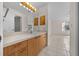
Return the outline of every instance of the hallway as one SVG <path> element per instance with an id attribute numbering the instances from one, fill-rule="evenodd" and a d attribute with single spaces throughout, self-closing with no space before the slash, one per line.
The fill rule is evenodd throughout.
<path id="1" fill-rule="evenodd" d="M 69 56 L 69 48 L 70 50 L 69 44 L 70 40 L 69 42 L 70 38 L 70 36 L 57 35 L 53 35 L 49 41 L 47 42 L 50 42 L 49 46 L 48 46 L 41 52 L 40 52 L 39 56 Z"/>

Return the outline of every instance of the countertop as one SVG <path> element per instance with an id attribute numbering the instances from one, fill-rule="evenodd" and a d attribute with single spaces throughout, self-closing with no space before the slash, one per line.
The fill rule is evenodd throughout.
<path id="1" fill-rule="evenodd" d="M 15 44 L 22 41 L 27 40 L 29 40 L 31 38 L 36 37 L 40 35 L 47 33 L 45 32 L 41 32 L 29 33 L 19 32 L 15 32 L 17 33 L 7 34 L 9 35 L 4 35 L 3 42 L 3 47 L 5 47 L 9 46 L 13 44 Z"/>

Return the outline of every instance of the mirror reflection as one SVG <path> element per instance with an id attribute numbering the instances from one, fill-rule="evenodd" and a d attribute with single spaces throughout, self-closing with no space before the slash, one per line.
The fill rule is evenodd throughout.
<path id="1" fill-rule="evenodd" d="M 13 2 L 7 3 L 9 2 L 4 2 L 3 9 L 3 29 L 4 35 L 11 34 L 18 32 L 22 32 L 31 33 L 44 31 L 45 33 L 47 29 L 46 28 L 47 24 L 46 21 L 47 23 L 46 16 L 48 15 L 45 14 L 41 15 L 40 16 L 38 12 L 32 12 L 29 10 L 28 10 L 25 8 L 21 6 L 20 7 L 20 2 Z M 38 9 L 37 11 L 39 11 Z"/>

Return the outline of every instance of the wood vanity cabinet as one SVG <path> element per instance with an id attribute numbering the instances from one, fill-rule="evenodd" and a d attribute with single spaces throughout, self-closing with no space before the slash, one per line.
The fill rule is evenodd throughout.
<path id="1" fill-rule="evenodd" d="M 22 41 L 24 42 L 17 43 L 16 46 L 16 52 L 15 50 L 16 54 L 15 52 L 16 56 L 27 56 L 27 41 Z"/>
<path id="2" fill-rule="evenodd" d="M 47 45 L 46 34 L 45 34 L 38 36 L 24 41 L 17 43 L 7 47 L 4 47 L 4 51 L 3 49 L 4 53 L 4 56 L 37 56 L 43 48 Z"/>
<path id="3" fill-rule="evenodd" d="M 39 42 L 38 44 L 39 39 L 39 35 L 38 37 L 36 37 L 30 40 L 28 40 L 28 56 L 34 56 L 38 55 L 40 51 L 39 46 Z"/>
<path id="4" fill-rule="evenodd" d="M 3 52 L 4 56 L 23 56 L 27 55 L 27 41 L 22 41 L 24 42 L 20 42 L 12 45 L 4 48 Z"/>
<path id="5" fill-rule="evenodd" d="M 39 45 L 40 49 L 43 49 L 47 44 L 47 40 L 46 35 L 41 35 L 39 41 Z"/>
<path id="6" fill-rule="evenodd" d="M 46 34 L 42 34 L 44 35 L 41 35 L 30 40 L 28 40 L 28 56 L 35 56 L 39 54 L 40 52 L 47 44 Z"/>
<path id="7" fill-rule="evenodd" d="M 21 49 L 17 50 L 15 54 L 17 55 L 15 56 L 27 56 L 27 48 L 25 47 L 23 48 L 19 48 Z"/>
<path id="8" fill-rule="evenodd" d="M 5 47 L 3 52 L 4 56 L 15 56 L 15 47 L 17 46 L 14 45 L 10 45 L 12 46 Z"/>

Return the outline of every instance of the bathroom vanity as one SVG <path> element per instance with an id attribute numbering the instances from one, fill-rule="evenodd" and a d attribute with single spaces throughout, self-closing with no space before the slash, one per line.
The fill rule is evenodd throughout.
<path id="1" fill-rule="evenodd" d="M 43 33 L 35 33 L 31 34 L 23 33 L 16 33 L 16 35 L 14 34 L 11 36 L 5 36 L 4 39 L 4 48 L 3 53 L 4 51 L 3 55 L 6 56 L 37 56 L 43 48 L 47 46 L 47 40 L 46 36 L 47 38 L 46 34 L 47 36 L 46 32 L 41 32 Z"/>

